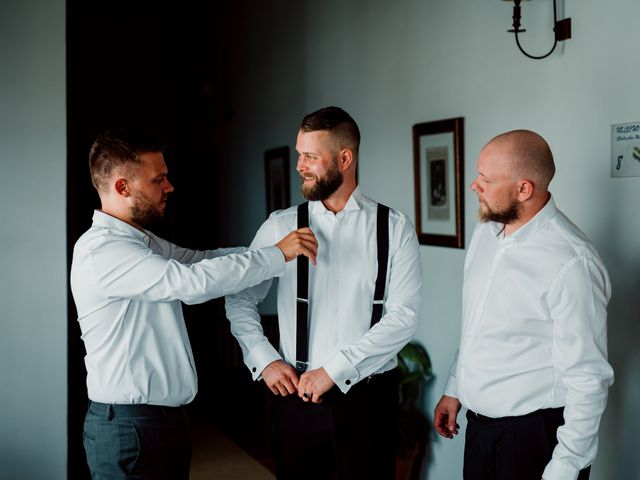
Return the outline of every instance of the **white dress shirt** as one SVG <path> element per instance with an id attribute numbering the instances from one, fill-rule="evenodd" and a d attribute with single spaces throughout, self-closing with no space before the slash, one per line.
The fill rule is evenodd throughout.
<path id="1" fill-rule="evenodd" d="M 558 429 L 558 443 L 543 476 L 545 480 L 576 479 L 580 470 L 591 464 L 597 451 L 597 434 L 600 418 L 606 405 L 607 389 L 613 380 L 613 371 L 607 360 L 606 309 L 611 290 L 606 268 L 585 235 L 558 210 L 552 197 L 542 210 L 524 226 L 506 237 L 502 232 L 503 225 L 492 222 L 479 224 L 474 232 L 465 261 L 461 342 L 456 361 L 452 366 L 445 394 L 459 399 L 463 406 L 477 413 L 491 417 L 518 416 L 542 409 L 564 406 L 565 424 Z"/>
<path id="2" fill-rule="evenodd" d="M 181 301 L 190 304 L 199 303 L 237 291 L 284 272 L 284 256 L 276 246 L 254 251 L 231 249 L 193 251 L 176 246 L 147 231 L 143 232 L 116 218 L 95 210 L 92 227 L 76 241 L 71 271 L 71 288 L 77 308 L 79 321 L 87 353 L 86 358 L 88 396 L 92 400 L 104 403 L 178 406 L 191 402 L 197 391 L 197 375 L 182 312 Z"/>
<path id="3" fill-rule="evenodd" d="M 335 215 L 319 201 L 311 201 L 309 207 L 309 223 L 318 241 L 317 266 L 309 265 L 309 370 L 323 367 L 342 392 L 346 392 L 361 379 L 393 368 L 397 365 L 396 354 L 416 333 L 422 279 L 419 247 L 415 231 L 409 219 L 400 212 L 390 209 L 389 232 L 389 259 L 383 317 L 372 329 L 370 325 L 377 269 L 376 202 L 362 195 L 358 187 L 350 197 L 344 209 Z M 285 275 L 278 279 L 278 314 L 280 337 L 280 353 L 274 349 L 263 334 L 257 307 L 269 291 L 272 282 L 268 281 L 226 299 L 227 316 L 231 323 L 231 331 L 240 343 L 246 364 L 255 379 L 259 379 L 263 369 L 271 362 L 281 359 L 295 366 L 296 336 L 296 302 L 297 272 L 296 261 L 285 266 Z M 273 239 L 297 226 L 297 206 L 274 212 L 258 231 L 251 245 L 255 249 L 269 244 Z"/>

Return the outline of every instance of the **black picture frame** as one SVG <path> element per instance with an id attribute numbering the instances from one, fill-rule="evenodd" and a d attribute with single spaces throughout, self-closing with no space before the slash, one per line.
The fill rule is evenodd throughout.
<path id="1" fill-rule="evenodd" d="M 420 244 L 464 249 L 464 117 L 420 123 L 412 126 L 413 139 L 416 230 Z"/>
<path id="2" fill-rule="evenodd" d="M 267 150 L 264 154 L 265 174 L 266 204 L 267 216 L 276 210 L 280 210 L 290 206 L 290 186 L 289 163 L 289 146 L 284 146 Z"/>

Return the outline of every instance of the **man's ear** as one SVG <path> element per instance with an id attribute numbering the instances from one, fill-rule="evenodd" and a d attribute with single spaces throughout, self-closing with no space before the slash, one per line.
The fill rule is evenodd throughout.
<path id="1" fill-rule="evenodd" d="M 130 192 L 128 183 L 127 182 L 124 178 L 119 178 L 115 180 L 114 185 L 114 189 L 117 194 L 127 197 L 130 196 Z"/>
<path id="2" fill-rule="evenodd" d="M 518 200 L 523 202 L 529 199 L 533 196 L 534 190 L 534 185 L 532 181 L 528 180 L 519 180 L 517 186 L 518 184 Z"/>
<path id="3" fill-rule="evenodd" d="M 343 172 L 347 170 L 353 165 L 354 161 L 353 151 L 348 147 L 340 150 L 339 155 L 339 169 Z"/>

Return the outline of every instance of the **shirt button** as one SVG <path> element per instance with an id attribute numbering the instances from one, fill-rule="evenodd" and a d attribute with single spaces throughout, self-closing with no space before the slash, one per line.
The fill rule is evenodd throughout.
<path id="1" fill-rule="evenodd" d="M 257 368 L 256 370 L 256 367 L 253 367 L 252 370 L 252 372 L 256 372 Z"/>
<path id="2" fill-rule="evenodd" d="M 347 379 L 345 382 L 346 385 L 350 385 L 351 383 L 351 381 Z"/>

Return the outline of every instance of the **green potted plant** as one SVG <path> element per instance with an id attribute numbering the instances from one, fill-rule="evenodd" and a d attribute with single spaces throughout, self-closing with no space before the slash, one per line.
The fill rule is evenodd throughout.
<path id="1" fill-rule="evenodd" d="M 417 406 L 424 385 L 432 376 L 432 363 L 426 350 L 419 342 L 411 341 L 398 353 L 398 363 L 400 394 L 398 422 L 398 449 L 396 471 L 396 480 L 403 480 L 418 479 L 423 459 L 426 455 L 431 426 L 429 420 Z"/>

